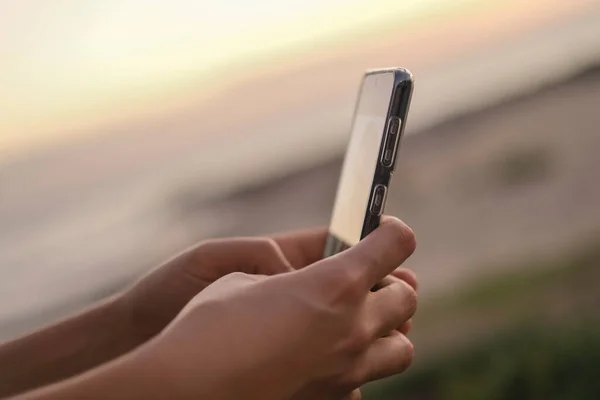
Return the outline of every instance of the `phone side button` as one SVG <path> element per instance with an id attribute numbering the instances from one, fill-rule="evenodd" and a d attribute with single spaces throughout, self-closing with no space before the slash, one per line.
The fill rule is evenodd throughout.
<path id="1" fill-rule="evenodd" d="M 385 167 L 390 167 L 393 165 L 396 151 L 397 144 L 399 140 L 400 127 L 402 122 L 399 117 L 391 117 L 388 121 L 385 140 L 383 152 L 381 158 L 381 164 Z"/>
<path id="2" fill-rule="evenodd" d="M 387 190 L 386 186 L 382 185 L 377 185 L 374 190 L 370 208 L 372 213 L 373 214 L 378 216 L 382 214 L 383 208 L 385 203 Z"/>

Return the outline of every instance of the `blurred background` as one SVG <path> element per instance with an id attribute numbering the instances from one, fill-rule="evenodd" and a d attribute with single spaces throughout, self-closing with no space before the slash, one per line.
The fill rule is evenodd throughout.
<path id="1" fill-rule="evenodd" d="M 58 2 L 0 0 L 0 340 L 8 339 L 70 313 L 123 287 L 165 258 L 196 241 L 213 237 L 259 234 L 328 223 L 360 79 L 365 69 L 398 65 L 410 69 L 417 80 L 407 130 L 386 211 L 404 219 L 416 232 L 420 247 L 408 263 L 420 276 L 421 303 L 412 335 L 418 357 L 409 373 L 365 387 L 366 399 L 599 399 L 600 395 L 600 119 L 600 1 L 577 0 L 339 0 L 221 1 L 65 0 Z"/>

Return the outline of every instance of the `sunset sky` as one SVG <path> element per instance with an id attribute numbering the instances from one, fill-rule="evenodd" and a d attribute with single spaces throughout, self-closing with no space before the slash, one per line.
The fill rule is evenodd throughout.
<path id="1" fill-rule="evenodd" d="M 193 0 L 164 1 L 128 0 L 64 0 L 49 2 L 29 0 L 0 0 L 0 159 L 4 149 L 12 152 L 72 135 L 79 135 L 87 129 L 184 106 L 193 94 L 195 102 L 200 98 L 197 88 L 201 85 L 204 97 L 224 88 L 231 76 L 229 72 L 242 67 L 247 80 L 257 73 L 267 73 L 269 57 L 287 58 L 292 68 L 294 62 L 320 58 L 315 45 L 327 40 L 345 40 L 353 46 L 362 33 L 393 23 L 399 29 L 409 29 L 435 23 L 429 14 L 461 16 L 464 10 L 510 4 L 516 16 L 526 8 L 525 14 L 561 7 L 575 7 L 559 1 L 445 0 L 283 0 L 278 1 L 240 0 L 203 1 Z M 427 49 L 427 35 L 421 35 L 417 45 Z M 251 68 L 258 58 L 263 61 L 258 68 Z M 473 25 L 486 23 L 479 18 L 474 18 Z"/>
<path id="2" fill-rule="evenodd" d="M 252 58 L 284 49 L 290 51 L 304 45 L 371 27 L 395 17 L 403 21 L 414 19 L 428 10 L 468 4 L 475 0 L 294 0 L 276 1 L 222 0 L 218 1 L 72 0 L 41 2 L 30 0 L 0 0 L 0 147 L 13 149 L 53 139 L 72 130 L 93 125 L 119 115 L 142 113 L 160 98 L 163 104 L 176 100 L 185 91 L 186 83 L 210 78 L 213 84 L 220 74 L 211 73 L 229 64 L 251 62 Z"/>

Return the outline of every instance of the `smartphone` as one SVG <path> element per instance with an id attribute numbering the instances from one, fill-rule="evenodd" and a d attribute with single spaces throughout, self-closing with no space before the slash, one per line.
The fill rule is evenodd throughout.
<path id="1" fill-rule="evenodd" d="M 413 78 L 411 73 L 403 68 L 369 70 L 363 78 L 356 107 L 354 113 L 350 137 L 343 164 L 336 194 L 324 255 L 326 257 L 336 254 L 354 245 L 378 227 L 385 206 L 387 193 L 392 175 L 395 168 L 400 142 L 405 126 L 413 89 Z"/>

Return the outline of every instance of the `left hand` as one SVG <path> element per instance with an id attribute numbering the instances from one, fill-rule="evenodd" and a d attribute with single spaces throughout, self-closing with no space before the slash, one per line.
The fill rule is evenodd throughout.
<path id="1" fill-rule="evenodd" d="M 131 332 L 136 341 L 144 341 L 155 335 L 168 325 L 191 299 L 213 282 L 224 276 L 234 272 L 250 274 L 271 275 L 288 272 L 311 264 L 319 260 L 323 253 L 327 229 L 317 229 L 298 231 L 271 237 L 251 237 L 208 240 L 182 253 L 159 267 L 144 277 L 121 295 L 118 301 L 125 311 Z"/>

